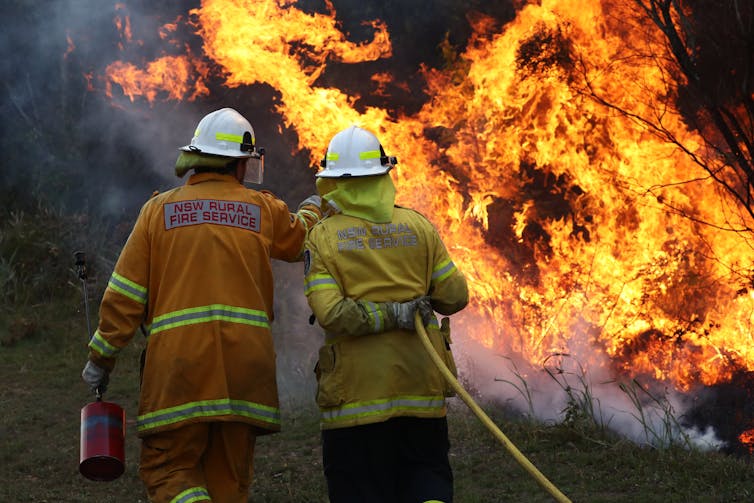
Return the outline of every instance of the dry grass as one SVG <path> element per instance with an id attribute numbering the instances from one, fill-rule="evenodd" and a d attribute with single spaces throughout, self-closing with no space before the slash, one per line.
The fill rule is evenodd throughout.
<path id="1" fill-rule="evenodd" d="M 138 340 L 123 353 L 107 398 L 125 407 L 128 416 L 127 467 L 125 475 L 111 483 L 91 482 L 78 475 L 79 413 L 92 398 L 78 376 L 85 357 L 85 341 L 80 312 L 63 312 L 57 320 L 47 313 L 35 334 L 0 349 L 0 377 L 5 384 L 0 393 L 0 439 L 0 502 L 146 502 L 144 492 L 136 472 L 138 445 L 132 420 L 136 409 L 137 360 L 141 344 Z M 490 404 L 483 404 L 488 413 L 520 450 L 562 491 L 575 502 L 633 503 L 638 502 L 749 502 L 754 500 L 754 470 L 748 462 L 719 454 L 672 448 L 659 450 L 643 448 L 598 431 L 587 432 L 562 425 L 544 425 L 524 420 Z M 284 432 L 259 439 L 256 457 L 256 474 L 249 501 L 256 503 L 328 502 L 322 473 L 317 418 L 311 400 L 298 401 L 284 400 Z M 452 400 L 449 417 L 452 445 L 451 460 L 456 480 L 456 503 L 540 502 L 553 501 L 458 400 Z"/>

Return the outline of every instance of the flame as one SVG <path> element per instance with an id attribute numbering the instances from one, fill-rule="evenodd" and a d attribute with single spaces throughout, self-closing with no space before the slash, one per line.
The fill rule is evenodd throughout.
<path id="1" fill-rule="evenodd" d="M 193 101 L 199 97 L 209 95 L 209 90 L 205 82 L 209 72 L 209 67 L 201 61 L 190 57 L 181 55 L 177 56 L 164 56 L 150 62 L 145 70 L 141 70 L 133 64 L 117 61 L 109 65 L 106 70 L 109 80 L 106 86 L 106 93 L 108 97 L 113 97 L 112 83 L 118 84 L 121 88 L 123 93 L 133 102 L 137 96 L 142 97 L 151 103 L 164 94 L 166 99 L 185 100 Z"/>
<path id="2" fill-rule="evenodd" d="M 66 36 L 67 48 L 63 56 L 64 59 L 67 59 L 69 55 L 73 53 L 75 51 L 76 47 L 69 33 Z"/>
<path id="3" fill-rule="evenodd" d="M 754 454 L 754 429 L 750 429 L 743 432 L 738 436 L 739 441 L 747 448 L 750 454 Z"/>
<path id="4" fill-rule="evenodd" d="M 116 27 L 121 36 L 121 40 L 118 45 L 121 50 L 124 50 L 125 46 L 133 41 L 133 36 L 130 18 L 127 14 L 122 16 L 118 15 L 114 20 Z M 115 6 L 116 11 L 127 11 L 126 5 L 118 2 Z"/>
<path id="5" fill-rule="evenodd" d="M 676 97 L 663 68 L 657 66 L 661 35 L 625 1 L 543 0 L 522 7 L 504 30 L 489 16 L 469 16 L 474 31 L 464 52 L 443 69 L 423 68 L 428 102 L 411 116 L 360 103 L 360 96 L 321 84 L 329 63 L 353 64 L 391 58 L 392 47 L 387 25 L 379 20 L 366 20 L 372 39 L 354 44 L 340 28 L 333 5 L 327 1 L 325 13 L 305 13 L 291 0 L 205 0 L 187 16 L 203 42 L 203 59 L 190 54 L 158 57 L 143 68 L 117 61 L 107 68 L 109 94 L 117 83 L 128 98 L 191 100 L 209 93 L 206 82 L 211 72 L 231 88 L 263 83 L 281 95 L 275 106 L 284 124 L 297 132 L 300 149 L 309 149 L 314 166 L 334 133 L 352 124 L 360 124 L 377 133 L 387 150 L 402 162 L 394 173 L 401 203 L 419 209 L 437 225 L 454 259 L 470 280 L 472 304 L 459 318 L 462 330 L 488 347 L 541 365 L 552 354 L 577 354 L 585 368 L 608 360 L 615 372 L 647 376 L 681 390 L 728 381 L 737 369 L 754 370 L 754 290 L 749 280 L 754 252 L 741 233 L 728 230 L 747 228 L 744 214 L 689 157 L 648 126 L 616 111 L 623 108 L 638 116 L 661 117 L 663 126 L 695 155 L 705 155 L 702 139 L 666 106 Z M 364 86 L 387 94 L 388 84 L 407 87 L 389 74 L 364 75 Z M 165 25 L 165 33 L 175 33 L 174 25 Z"/>

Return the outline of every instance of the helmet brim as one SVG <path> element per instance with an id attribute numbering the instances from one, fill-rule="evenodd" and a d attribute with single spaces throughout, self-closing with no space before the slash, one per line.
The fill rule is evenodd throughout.
<path id="1" fill-rule="evenodd" d="M 194 145 L 186 145 L 178 148 L 179 150 L 187 152 L 192 152 L 200 154 L 211 155 L 229 158 L 242 159 L 253 157 L 253 153 L 250 153 L 239 151 L 237 155 L 233 155 L 229 154 L 228 150 L 224 150 L 214 149 L 210 147 L 201 147 Z"/>
<path id="2" fill-rule="evenodd" d="M 351 169 L 335 168 L 337 169 L 325 169 L 317 173 L 314 177 L 323 178 L 346 178 L 357 177 L 374 176 L 386 174 L 394 167 L 391 165 L 383 165 L 369 168 L 360 167 Z"/>

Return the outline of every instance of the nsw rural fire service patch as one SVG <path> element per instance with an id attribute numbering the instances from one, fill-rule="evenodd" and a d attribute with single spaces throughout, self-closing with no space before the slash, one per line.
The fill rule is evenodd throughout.
<path id="1" fill-rule="evenodd" d="M 260 232 L 260 206 L 245 202 L 203 199 L 167 203 L 163 206 L 165 225 L 166 230 L 185 226 L 203 224 L 213 224 L 231 226 L 256 232 Z"/>

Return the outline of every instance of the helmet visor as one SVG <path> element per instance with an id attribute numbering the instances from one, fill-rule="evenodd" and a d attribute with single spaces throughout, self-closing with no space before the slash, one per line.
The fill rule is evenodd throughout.
<path id="1" fill-rule="evenodd" d="M 245 160 L 246 164 L 246 169 L 244 178 L 244 182 L 254 184 L 263 184 L 264 164 L 264 153 L 253 152 L 253 155 Z"/>

